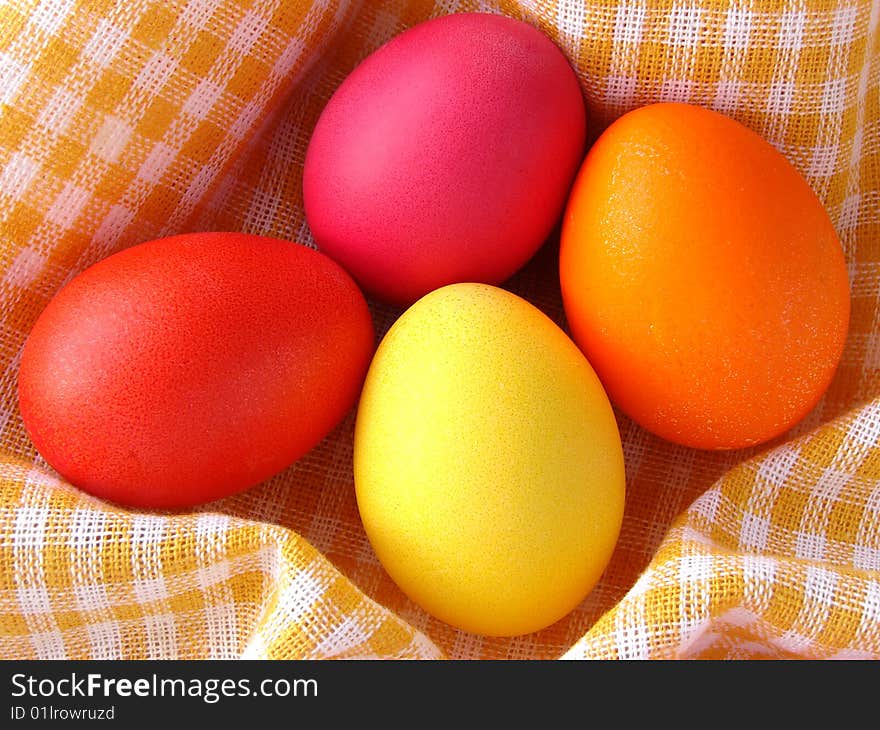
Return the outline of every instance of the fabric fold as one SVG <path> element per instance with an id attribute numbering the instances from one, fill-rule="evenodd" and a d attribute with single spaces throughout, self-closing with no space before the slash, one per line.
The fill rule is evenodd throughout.
<path id="1" fill-rule="evenodd" d="M 259 0 L 83 0 L 55 3 L 0 1 L 0 489 L 0 656 L 7 658 L 321 658 L 504 659 L 880 658 L 880 152 L 880 4 L 871 0 L 665 0 L 446 2 Z M 380 566 L 360 525 L 351 470 L 354 412 L 302 460 L 256 489 L 186 513 L 139 513 L 90 498 L 59 478 L 33 449 L 18 413 L 16 383 L 20 353 L 30 328 L 53 294 L 78 272 L 115 251 L 162 235 L 199 230 L 241 230 L 314 246 L 302 208 L 301 170 L 312 127 L 333 91 L 361 59 L 406 27 L 439 14 L 474 10 L 507 14 L 533 23 L 561 46 L 578 75 L 587 101 L 589 139 L 629 109 L 655 101 L 683 101 L 716 109 L 750 126 L 788 157 L 824 203 L 841 240 L 850 273 L 852 312 L 849 339 L 835 379 L 820 403 L 792 432 L 763 448 L 729 452 L 696 451 L 666 443 L 618 415 L 627 469 L 627 506 L 618 547 L 600 583 L 575 611 L 546 630 L 522 637 L 490 638 L 465 634 L 428 616 L 396 587 Z M 565 327 L 558 282 L 556 239 L 551 238 L 531 263 L 505 284 Z M 373 320 L 381 336 L 401 310 L 371 301 Z"/>

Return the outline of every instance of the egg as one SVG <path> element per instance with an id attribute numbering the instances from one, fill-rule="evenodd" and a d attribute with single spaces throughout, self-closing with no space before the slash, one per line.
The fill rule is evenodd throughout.
<path id="1" fill-rule="evenodd" d="M 462 12 L 426 21 L 400 34 L 366 58 L 339 86 L 318 118 L 306 152 L 303 176 L 304 212 L 318 248 L 341 263 L 369 295 L 397 305 L 408 305 L 435 288 L 460 281 L 501 284 L 531 258 L 559 222 L 570 186 L 584 153 L 586 116 L 581 89 L 567 58 L 547 36 L 527 23 L 504 16 Z"/>
<path id="2" fill-rule="evenodd" d="M 460 283 L 434 290 L 407 309 L 382 340 L 369 369 L 357 413 L 354 447 L 354 473 L 357 504 L 367 536 L 381 564 L 400 588 L 429 614 L 461 630 L 488 636 L 512 636 L 540 630 L 571 612 L 595 586 L 612 555 L 620 530 L 625 498 L 625 477 L 621 441 L 612 407 L 592 367 L 564 332 L 538 308 L 504 289 L 478 283 Z"/>
<path id="3" fill-rule="evenodd" d="M 321 253 L 287 241 L 236 233 L 193 233 L 146 242 L 114 254 L 83 271 L 59 291 L 36 321 L 23 349 L 18 381 L 20 412 L 32 442 L 45 460 L 72 484 L 93 495 L 130 507 L 176 508 L 196 505 L 250 488 L 289 466 L 323 439 L 354 407 L 376 343 L 372 322 L 363 294 L 343 268 Z"/>
<path id="4" fill-rule="evenodd" d="M 644 106 L 619 118 L 602 134 L 588 154 L 572 190 L 562 228 L 559 263 L 563 302 L 572 335 L 596 370 L 614 403 L 644 428 L 671 442 L 700 449 L 736 449 L 765 443 L 795 426 L 817 405 L 836 372 L 847 337 L 850 308 L 848 269 L 839 238 L 819 198 L 785 156 L 750 128 L 719 113 L 690 104 L 663 103 Z"/>

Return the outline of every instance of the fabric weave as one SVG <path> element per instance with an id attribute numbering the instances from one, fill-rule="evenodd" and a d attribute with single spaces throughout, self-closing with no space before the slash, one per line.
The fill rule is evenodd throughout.
<path id="1" fill-rule="evenodd" d="M 0 7 L 0 653 L 3 658 L 587 658 L 880 658 L 880 2 L 876 0 L 541 0 L 498 2 L 402 0 L 1 0 Z M 804 176 L 826 206 L 844 247 L 851 279 L 852 315 L 849 338 L 837 375 L 822 401 L 802 423 L 771 445 L 733 452 L 703 452 L 664 443 L 619 414 L 627 468 L 627 507 L 618 547 L 599 585 L 571 615 L 541 632 L 514 638 L 486 638 L 459 632 L 426 615 L 397 589 L 379 565 L 359 523 L 351 470 L 353 413 L 312 452 L 281 474 L 253 490 L 182 514 L 129 511 L 89 497 L 58 478 L 29 443 L 17 409 L 16 382 L 20 354 L 31 325 L 56 291 L 81 270 L 121 248 L 170 233 L 236 229 L 314 245 L 302 212 L 301 168 L 311 129 L 331 93 L 362 58 L 400 31 L 432 16 L 472 10 L 504 13 L 530 22 L 554 39 L 570 59 L 585 90 L 591 139 L 623 112 L 656 100 L 684 101 L 716 109 L 748 125 L 780 150 Z M 507 285 L 564 325 L 552 239 Z M 380 335 L 401 311 L 370 302 Z"/>

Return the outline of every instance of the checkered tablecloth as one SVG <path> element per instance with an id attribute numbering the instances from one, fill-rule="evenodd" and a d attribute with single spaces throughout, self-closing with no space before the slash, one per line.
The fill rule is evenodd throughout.
<path id="1" fill-rule="evenodd" d="M 506 2 L 398 0 L 1 0 L 0 5 L 0 538 L 0 657 L 5 658 L 674 658 L 880 658 L 880 2 L 873 0 L 541 0 Z M 238 230 L 312 243 L 302 210 L 301 171 L 310 131 L 331 93 L 357 62 L 391 36 L 430 16 L 469 10 L 500 12 L 529 21 L 556 40 L 577 70 L 587 101 L 591 139 L 626 110 L 658 100 L 688 101 L 724 112 L 762 134 L 798 168 L 823 201 L 843 243 L 851 277 L 852 315 L 849 339 L 837 376 L 819 406 L 788 435 L 758 449 L 708 453 L 670 445 L 619 416 L 627 469 L 627 508 L 617 549 L 600 584 L 569 617 L 534 635 L 493 640 L 460 632 L 429 617 L 398 590 L 377 562 L 358 519 L 351 469 L 353 414 L 304 459 L 257 489 L 182 514 L 134 512 L 89 497 L 59 479 L 30 445 L 17 410 L 16 381 L 20 354 L 31 325 L 55 292 L 76 273 L 118 249 L 163 235 L 195 230 Z M 552 241 L 507 285 L 564 325 Z M 380 334 L 400 311 L 371 303 Z"/>

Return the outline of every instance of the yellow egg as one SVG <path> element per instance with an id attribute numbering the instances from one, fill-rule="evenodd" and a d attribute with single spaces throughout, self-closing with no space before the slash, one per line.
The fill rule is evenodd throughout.
<path id="1" fill-rule="evenodd" d="M 610 403 L 590 364 L 563 331 L 536 307 L 506 290 L 483 284 L 455 284 L 432 291 L 409 308 L 384 336 L 368 372 L 357 415 L 354 464 L 357 500 L 365 531 L 382 565 L 403 591 L 430 614 L 455 627 L 480 635 L 511 636 L 539 630 L 567 615 L 592 590 L 607 565 L 619 536 L 625 497 L 624 461 L 618 429 Z"/>

